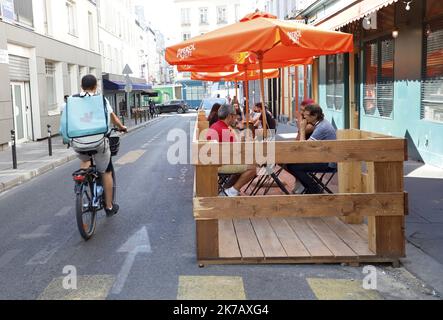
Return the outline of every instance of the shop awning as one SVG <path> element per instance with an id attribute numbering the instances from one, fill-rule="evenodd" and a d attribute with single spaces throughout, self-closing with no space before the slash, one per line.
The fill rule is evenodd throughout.
<path id="1" fill-rule="evenodd" d="M 363 0 L 330 17 L 318 22 L 315 22 L 314 25 L 331 30 L 336 30 L 348 24 L 361 19 L 370 14 L 379 10 L 384 7 L 388 6 L 398 1 L 399 0 Z"/>
<path id="2" fill-rule="evenodd" d="M 112 81 L 105 79 L 103 79 L 103 84 L 104 90 L 120 91 L 124 91 L 125 89 L 126 84 L 125 82 L 117 81 Z M 145 83 L 132 83 L 132 87 L 133 91 L 144 91 L 148 92 L 152 89 L 152 85 Z"/>

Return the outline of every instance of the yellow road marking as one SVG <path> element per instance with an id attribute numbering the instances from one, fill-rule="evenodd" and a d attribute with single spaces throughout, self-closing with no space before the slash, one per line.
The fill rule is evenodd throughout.
<path id="1" fill-rule="evenodd" d="M 146 153 L 146 150 L 133 150 L 135 151 L 131 151 L 121 157 L 116 163 L 118 165 L 123 165 L 127 164 L 134 163 L 142 156 Z"/>
<path id="2" fill-rule="evenodd" d="M 228 277 L 206 276 L 179 276 L 179 283 L 177 299 L 180 300 L 246 300 L 245 290 L 244 289 L 242 277 Z"/>
<path id="3" fill-rule="evenodd" d="M 382 300 L 383 298 L 377 291 L 373 290 L 368 290 L 364 289 L 362 281 L 358 280 L 353 281 L 349 280 L 337 279 L 328 279 L 308 278 L 307 280 L 312 290 L 316 296 L 320 300 Z"/>
<path id="4" fill-rule="evenodd" d="M 53 279 L 49 285 L 39 297 L 38 300 L 104 300 L 106 299 L 115 280 L 115 276 L 103 275 L 95 275 L 91 276 L 78 276 L 77 281 L 77 289 L 65 289 L 63 286 L 63 277 Z"/>

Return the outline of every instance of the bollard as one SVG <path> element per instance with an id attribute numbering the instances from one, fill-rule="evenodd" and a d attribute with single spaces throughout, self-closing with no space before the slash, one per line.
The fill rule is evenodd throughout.
<path id="1" fill-rule="evenodd" d="M 123 115 L 121 117 L 122 125 L 125 126 L 125 119 Z"/>
<path id="2" fill-rule="evenodd" d="M 11 134 L 12 146 L 12 155 L 13 165 L 13 169 L 17 169 L 17 162 L 16 145 L 16 141 L 15 130 L 11 130 Z"/>
<path id="3" fill-rule="evenodd" d="M 48 146 L 49 156 L 52 156 L 53 155 L 52 148 L 52 138 L 51 129 L 51 125 L 47 125 L 48 131 Z"/>
<path id="4" fill-rule="evenodd" d="M 137 110 L 134 109 L 134 115 L 135 121 L 135 125 L 137 125 Z"/>
<path id="5" fill-rule="evenodd" d="M 145 123 L 147 120 L 146 112 L 147 114 L 146 110 L 143 110 L 144 118 Z"/>

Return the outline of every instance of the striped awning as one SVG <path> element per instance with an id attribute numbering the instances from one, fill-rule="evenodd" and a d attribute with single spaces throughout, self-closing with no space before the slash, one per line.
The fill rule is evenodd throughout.
<path id="1" fill-rule="evenodd" d="M 363 0 L 343 10 L 336 14 L 329 17 L 318 22 L 314 23 L 314 25 L 331 30 L 336 30 L 346 25 L 359 20 L 377 11 L 398 1 L 399 0 Z"/>

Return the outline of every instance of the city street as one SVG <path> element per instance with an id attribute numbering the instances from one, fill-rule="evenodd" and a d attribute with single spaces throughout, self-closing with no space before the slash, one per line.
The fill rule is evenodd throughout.
<path id="1" fill-rule="evenodd" d="M 117 176 L 120 213 L 109 219 L 100 211 L 96 233 L 88 243 L 81 238 L 76 226 L 72 174 L 79 166 L 78 159 L 70 162 L 15 188 L 0 194 L 0 210 L 2 219 L 0 233 L 0 299 L 231 299 L 235 300 L 256 299 L 436 299 L 430 287 L 413 276 L 404 267 L 377 266 L 377 290 L 363 290 L 364 268 L 336 265 L 231 265 L 199 267 L 196 260 L 195 231 L 192 200 L 194 173 L 192 165 L 170 165 L 167 160 L 167 151 L 172 142 L 167 141 L 168 131 L 177 128 L 186 131 L 189 136 L 197 114 L 192 112 L 184 115 L 163 115 L 153 124 L 127 134 L 122 140 L 119 154 L 114 160 Z M 72 275 L 73 269 L 77 276 L 77 290 L 65 289 L 66 275 Z"/>

